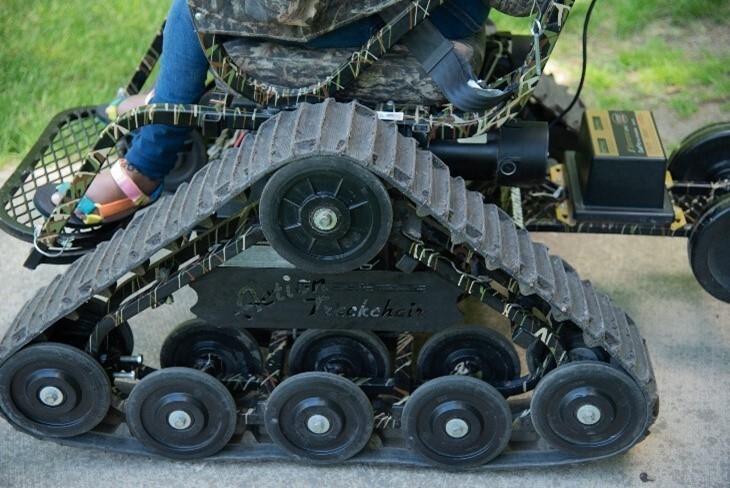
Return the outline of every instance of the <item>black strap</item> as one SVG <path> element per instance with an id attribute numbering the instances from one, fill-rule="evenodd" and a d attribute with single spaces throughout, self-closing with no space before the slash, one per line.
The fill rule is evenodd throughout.
<path id="1" fill-rule="evenodd" d="M 458 109 L 467 112 L 479 112 L 491 109 L 510 96 L 511 90 L 505 91 L 491 88 L 486 89 L 479 86 L 470 64 L 455 50 L 453 43 L 444 37 L 441 33 L 429 20 L 425 19 L 403 38 L 402 43 L 407 46 L 421 64 L 423 68 L 439 87 L 448 100 Z"/>

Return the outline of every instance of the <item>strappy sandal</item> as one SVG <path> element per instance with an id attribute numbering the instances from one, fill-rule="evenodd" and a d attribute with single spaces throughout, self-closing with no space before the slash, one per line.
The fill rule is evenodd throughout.
<path id="1" fill-rule="evenodd" d="M 104 204 L 96 203 L 87 197 L 82 197 L 76 209 L 76 214 L 72 216 L 66 224 L 70 227 L 85 227 L 101 225 L 119 220 L 133 213 L 138 209 L 153 203 L 160 195 L 162 191 L 162 183 L 149 195 L 145 194 L 129 176 L 117 160 L 112 166 L 110 171 L 113 179 L 125 197 L 115 201 Z M 57 193 L 64 194 L 68 191 L 69 183 L 63 183 L 59 185 L 48 184 L 40 187 L 36 190 L 33 202 L 38 212 L 47 218 L 51 215 L 56 206 L 53 202 L 53 196 Z M 83 218 L 79 217 L 78 213 L 83 214 Z"/>

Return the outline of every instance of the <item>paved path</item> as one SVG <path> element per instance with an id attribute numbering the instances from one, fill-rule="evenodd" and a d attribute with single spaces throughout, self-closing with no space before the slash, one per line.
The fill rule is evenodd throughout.
<path id="1" fill-rule="evenodd" d="M 61 447 L 20 434 L 0 419 L 0 487 L 122 486 L 127 487 L 167 486 L 328 487 L 350 486 L 377 487 L 399 486 L 422 487 L 488 486 L 493 487 L 570 486 L 582 487 L 599 486 L 727 486 L 730 479 L 730 365 L 730 307 L 708 296 L 696 283 L 686 261 L 686 241 L 682 239 L 618 236 L 578 236 L 546 234 L 538 236 L 572 264 L 599 289 L 609 294 L 635 318 L 648 342 L 658 380 L 662 412 L 649 437 L 624 456 L 605 462 L 579 467 L 511 472 L 457 474 L 440 471 L 358 466 L 318 468 L 290 463 L 233 464 L 189 463 L 135 457 Z M 44 266 L 32 273 L 21 266 L 30 246 L 0 232 L 1 277 L 0 282 L 0 334 L 4 333 L 20 306 L 62 268 Z M 140 351 L 153 358 L 156 352 L 152 344 L 185 315 L 184 305 L 195 297 L 190 293 L 172 307 L 163 307 L 143 317 L 143 323 L 135 323 Z M 644 472 L 656 482 L 646 484 L 639 479 Z"/>

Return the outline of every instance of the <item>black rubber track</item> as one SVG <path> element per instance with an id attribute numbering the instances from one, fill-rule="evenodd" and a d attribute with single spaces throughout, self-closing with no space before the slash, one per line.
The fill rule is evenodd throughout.
<path id="1" fill-rule="evenodd" d="M 92 296 L 106 289 L 130 270 L 136 268 L 169 243 L 190 231 L 194 226 L 252 185 L 277 169 L 293 161 L 320 155 L 334 155 L 366 167 L 413 203 L 420 216 L 430 216 L 450 232 L 452 242 L 465 244 L 483 257 L 489 269 L 502 271 L 514 279 L 523 295 L 537 295 L 551 305 L 554 321 L 569 321 L 581 328 L 588 347 L 604 347 L 614 362 L 630 373 L 644 393 L 648 406 L 647 428 L 653 421 L 658 409 L 657 389 L 647 349 L 634 322 L 604 295 L 596 292 L 588 281 L 581 281 L 574 269 L 558 257 L 550 255 L 544 245 L 531 241 L 528 231 L 516 227 L 512 219 L 496 205 L 484 204 L 481 194 L 467 190 L 464 179 L 451 177 L 447 166 L 429 152 L 417 149 L 417 141 L 400 135 L 396 126 L 379 121 L 375 112 L 356 103 L 343 104 L 327 100 L 317 105 L 303 104 L 295 111 L 284 112 L 264 123 L 254 137 L 246 137 L 240 149 L 228 151 L 222 160 L 208 165 L 195 175 L 191 182 L 136 215 L 129 225 L 110 240 L 76 262 L 44 288 L 21 309 L 0 344 L 0 363 L 63 317 L 74 311 Z"/>

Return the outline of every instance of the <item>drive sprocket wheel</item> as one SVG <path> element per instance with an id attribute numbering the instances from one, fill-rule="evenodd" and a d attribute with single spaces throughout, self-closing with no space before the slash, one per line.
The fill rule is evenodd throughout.
<path id="1" fill-rule="evenodd" d="M 126 405 L 126 422 L 131 432 L 140 442 L 170 458 L 183 459 L 193 459 L 202 458 L 214 454 L 224 447 L 232 437 L 236 425 L 237 413 L 235 402 L 229 391 L 218 380 L 207 374 L 190 368 L 168 368 L 152 373 L 133 388 Z"/>
<path id="2" fill-rule="evenodd" d="M 19 427 L 35 435 L 55 437 L 69 437 L 82 434 L 94 428 L 105 416 L 109 408 L 111 393 L 110 381 L 105 371 L 91 356 L 74 347 L 56 343 L 40 343 L 24 348 L 6 361 L 0 369 L 0 407 L 10 420 Z"/>
<path id="3" fill-rule="evenodd" d="M 506 400 L 494 387 L 475 378 L 462 376 L 443 376 L 429 381 L 415 390 L 406 403 L 402 416 L 401 423 L 407 443 L 414 450 L 436 464 L 447 467 L 470 467 L 482 465 L 494 458 L 507 446 L 511 435 L 512 415 Z"/>
<path id="4" fill-rule="evenodd" d="M 215 326 L 200 319 L 192 319 L 178 325 L 166 338 L 160 350 L 160 363 L 162 368 L 177 367 L 188 367 L 203 371 L 217 378 L 221 378 L 238 374 L 261 374 L 263 361 L 261 352 L 257 342 L 246 330 L 237 328 Z"/>
<path id="5" fill-rule="evenodd" d="M 339 462 L 352 457 L 365 447 L 372 433 L 374 424 L 372 407 L 369 400 L 363 391 L 352 382 L 344 378 L 330 373 L 320 372 L 307 372 L 290 377 L 275 388 L 267 403 L 265 414 L 265 423 L 268 434 L 283 449 L 298 459 L 303 459 L 320 464 Z"/>
<path id="6" fill-rule="evenodd" d="M 355 162 L 331 156 L 303 159 L 289 164 L 272 176 L 263 189 L 260 201 L 260 214 L 262 230 L 269 243 L 280 255 L 299 268 L 316 273 L 341 273 L 355 269 L 367 263 L 378 254 L 388 240 L 393 221 L 392 203 L 384 186 L 378 178 Z"/>
<path id="7" fill-rule="evenodd" d="M 481 326 L 459 326 L 446 329 L 431 336 L 422 347 L 417 359 L 419 379 L 428 379 L 455 374 L 472 376 L 492 384 L 497 384 L 517 378 L 520 373 L 520 363 L 519 358 L 512 344 L 497 332 Z"/>
<path id="8" fill-rule="evenodd" d="M 642 391 L 633 379 L 621 370 L 602 362 L 580 361 L 560 366 L 546 375 L 534 391 L 531 402 L 531 417 L 535 430 L 554 447 L 565 452 L 582 456 L 599 456 L 619 453 L 637 442 L 646 429 L 648 407 Z"/>
<path id="9" fill-rule="evenodd" d="M 391 362 L 389 352 L 379 337 L 372 332 L 360 330 L 324 330 L 310 329 L 303 333 L 294 343 L 289 353 L 288 360 L 289 371 L 291 375 L 309 371 L 323 371 L 351 378 L 388 378 L 391 373 Z"/>

